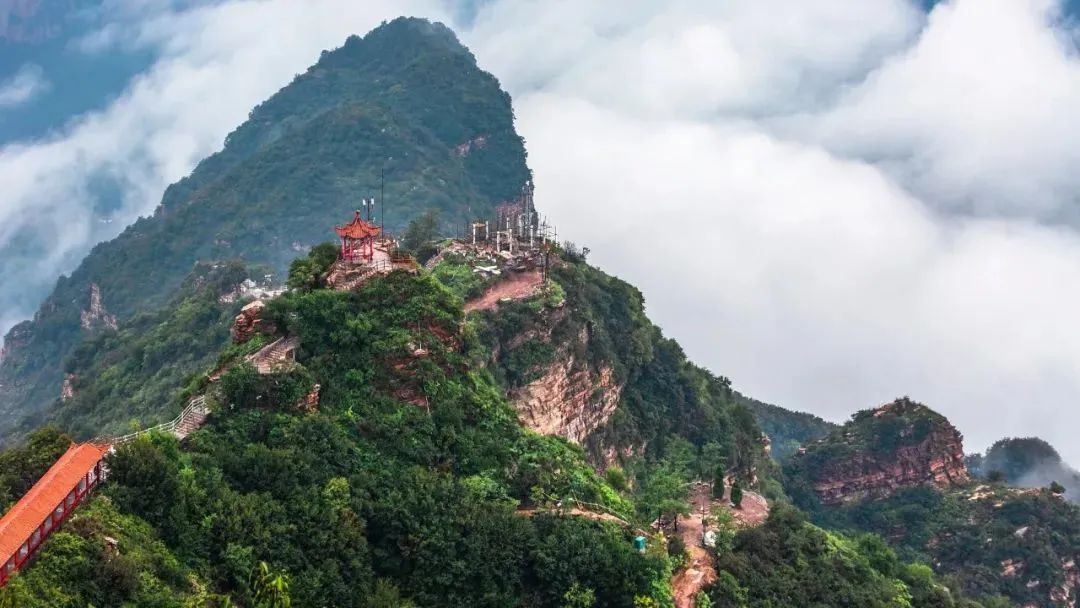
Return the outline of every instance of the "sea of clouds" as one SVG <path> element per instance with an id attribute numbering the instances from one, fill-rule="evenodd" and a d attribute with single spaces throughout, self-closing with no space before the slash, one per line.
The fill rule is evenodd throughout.
<path id="1" fill-rule="evenodd" d="M 1074 193 L 1080 191 L 1080 75 L 1074 23 L 1053 0 L 951 0 L 928 11 L 908 0 L 792 0 L 560 1 L 490 0 L 474 6 L 442 1 L 233 0 L 195 5 L 128 0 L 139 7 L 121 26 L 106 28 L 78 41 L 88 54 L 152 48 L 160 59 L 102 111 L 81 116 L 40 140 L 10 143 L 0 150 L 0 248 L 32 234 L 44 249 L 0 265 L 0 330 L 30 315 L 59 273 L 70 271 L 90 246 L 155 208 L 166 185 L 186 174 L 262 101 L 317 59 L 320 51 L 402 13 L 448 22 L 514 97 L 517 119 L 536 175 L 538 203 L 565 236 L 592 249 L 591 261 L 641 287 L 653 318 L 699 362 L 757 398 L 835 419 L 905 394 L 948 415 L 964 432 L 973 451 L 1004 435 L 1039 435 L 1051 441 L 1069 461 L 1080 462 L 1080 447 L 1069 440 L 1080 419 L 1080 329 L 1073 320 L 1080 307 L 1080 216 Z M 101 180 L 121 192 L 120 204 L 101 211 Z"/>

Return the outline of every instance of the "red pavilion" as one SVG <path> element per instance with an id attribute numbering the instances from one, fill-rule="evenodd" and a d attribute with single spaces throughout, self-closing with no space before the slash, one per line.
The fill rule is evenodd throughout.
<path id="1" fill-rule="evenodd" d="M 362 219 L 360 211 L 356 211 L 354 219 L 348 224 L 335 227 L 335 231 L 341 240 L 341 258 L 347 261 L 370 260 L 374 254 L 374 242 L 381 232 L 380 227 Z"/>

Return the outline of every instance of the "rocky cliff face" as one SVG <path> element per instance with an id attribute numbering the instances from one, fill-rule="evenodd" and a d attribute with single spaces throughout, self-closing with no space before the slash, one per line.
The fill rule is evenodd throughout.
<path id="1" fill-rule="evenodd" d="M 103 304 L 101 291 L 97 283 L 90 284 L 90 299 L 87 308 L 81 312 L 80 316 L 81 326 L 83 330 L 91 331 L 97 328 L 117 329 L 117 321 L 116 317 L 108 312 Z"/>
<path id="2" fill-rule="evenodd" d="M 605 424 L 617 408 L 621 393 L 621 387 L 615 383 L 613 369 L 606 366 L 596 370 L 589 365 L 580 366 L 573 355 L 566 354 L 549 367 L 543 375 L 521 389 L 511 393 L 511 398 L 521 421 L 525 426 L 539 433 L 561 436 L 579 444 L 583 443 L 588 435 Z"/>
<path id="3" fill-rule="evenodd" d="M 551 361 L 540 370 L 538 377 L 519 388 L 509 391 L 509 396 L 523 425 L 541 434 L 561 436 L 580 445 L 592 432 L 606 424 L 618 406 L 623 388 L 616 380 L 613 368 L 609 365 L 594 366 L 574 353 L 587 352 L 590 337 L 587 329 L 583 328 L 573 339 L 557 348 Z M 552 342 L 551 324 L 527 330 L 510 342 L 509 348 L 517 348 L 529 341 Z M 552 315 L 559 321 L 564 316 L 561 311 Z"/>
<path id="4" fill-rule="evenodd" d="M 847 424 L 824 439 L 809 445 L 795 459 L 793 466 L 798 474 L 806 474 L 822 504 L 834 505 L 862 499 L 887 496 L 897 489 L 929 484 L 944 488 L 966 483 L 970 479 L 965 465 L 961 435 L 951 423 L 922 405 L 903 398 L 874 410 L 860 412 Z"/>

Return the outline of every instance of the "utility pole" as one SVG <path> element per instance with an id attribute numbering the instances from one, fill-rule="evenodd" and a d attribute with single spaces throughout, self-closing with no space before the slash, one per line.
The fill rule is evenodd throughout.
<path id="1" fill-rule="evenodd" d="M 380 233 L 385 234 L 385 164 L 380 170 L 380 202 L 382 206 L 380 213 L 381 213 L 380 226 Z"/>

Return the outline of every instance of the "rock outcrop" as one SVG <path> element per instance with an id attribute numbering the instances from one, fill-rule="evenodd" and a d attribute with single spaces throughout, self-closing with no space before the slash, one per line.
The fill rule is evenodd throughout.
<path id="1" fill-rule="evenodd" d="M 605 424 L 617 408 L 621 394 L 621 387 L 614 381 L 614 370 L 610 367 L 595 369 L 587 365 L 578 365 L 573 355 L 567 353 L 557 359 L 542 376 L 510 395 L 521 421 L 525 426 L 539 433 L 560 436 L 580 444 L 591 432 Z"/>
<path id="2" fill-rule="evenodd" d="M 311 390 L 298 402 L 297 407 L 298 410 L 304 413 L 313 413 L 317 411 L 320 402 L 321 386 L 320 384 L 315 384 Z"/>
<path id="3" fill-rule="evenodd" d="M 3 341 L 3 343 L 0 347 L 0 362 L 2 362 L 11 356 L 28 343 L 31 338 L 32 326 L 29 322 L 25 321 L 14 326 Z"/>
<path id="4" fill-rule="evenodd" d="M 966 483 L 970 479 L 965 465 L 961 435 L 951 423 L 925 406 L 906 399 L 901 399 L 876 409 L 860 412 L 851 421 L 827 437 L 810 445 L 793 460 L 793 468 L 810 480 L 814 491 L 823 504 L 834 505 L 862 499 L 886 496 L 899 489 L 929 484 L 944 488 Z"/>
<path id="5" fill-rule="evenodd" d="M 75 397 L 74 383 L 76 376 L 68 372 L 65 376 L 61 391 L 60 398 L 62 402 L 66 402 Z"/>
<path id="6" fill-rule="evenodd" d="M 117 330 L 117 319 L 107 311 L 103 303 L 100 287 L 95 283 L 91 283 L 90 288 L 90 299 L 87 308 L 81 312 L 80 319 L 82 329 L 89 331 L 99 328 L 104 328 L 113 330 Z"/>
<path id="7" fill-rule="evenodd" d="M 236 317 L 230 331 L 232 339 L 235 343 L 245 343 L 264 328 L 264 324 L 263 313 L 266 306 L 265 302 L 260 300 L 256 300 L 244 306 Z"/>

